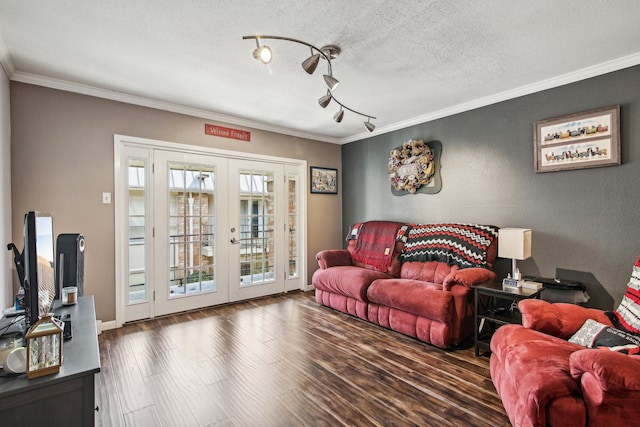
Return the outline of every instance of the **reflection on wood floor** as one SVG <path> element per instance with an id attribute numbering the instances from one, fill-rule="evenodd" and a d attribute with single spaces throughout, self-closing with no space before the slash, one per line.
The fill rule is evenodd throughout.
<path id="1" fill-rule="evenodd" d="M 488 357 L 474 357 L 472 343 L 456 350 L 446 351 L 318 305 L 311 293 L 296 292 L 288 294 L 183 313 L 128 325 L 102 333 L 99 338 L 102 368 L 96 379 L 96 425 L 101 426 L 362 426 L 508 426 L 509 422 L 489 376 Z"/>

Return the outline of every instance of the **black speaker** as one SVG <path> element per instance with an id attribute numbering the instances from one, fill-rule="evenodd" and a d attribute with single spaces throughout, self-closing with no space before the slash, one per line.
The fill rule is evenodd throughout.
<path id="1" fill-rule="evenodd" d="M 78 288 L 78 296 L 83 296 L 84 270 L 85 238 L 82 234 L 61 234 L 57 236 L 56 245 L 56 298 L 60 297 L 62 288 L 74 286 Z"/>

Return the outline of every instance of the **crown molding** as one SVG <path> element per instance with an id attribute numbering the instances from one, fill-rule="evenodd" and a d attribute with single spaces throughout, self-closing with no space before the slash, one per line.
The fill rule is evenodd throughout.
<path id="1" fill-rule="evenodd" d="M 504 101 L 572 83 L 638 65 L 640 64 L 640 52 L 619 58 L 562 75 L 502 92 L 437 111 L 385 126 L 376 128 L 375 136 L 457 114 Z M 344 144 L 372 137 L 372 135 L 362 133 L 341 139 L 339 144 Z"/>
<path id="2" fill-rule="evenodd" d="M 338 144 L 340 140 L 333 137 L 300 131 L 293 129 L 269 124 L 262 122 L 246 119 L 205 110 L 153 99 L 100 88 L 88 85 L 17 71 L 11 76 L 9 80 L 25 83 L 96 97 L 135 105 L 157 109 L 239 126 L 287 135 L 295 137 Z"/>
<path id="3" fill-rule="evenodd" d="M 10 80 L 16 72 L 15 65 L 9 51 L 8 47 L 1 33 L 0 36 L 0 64 L 4 70 L 7 75 Z"/>
<path id="4" fill-rule="evenodd" d="M 587 79 L 640 64 L 640 52 L 572 72 L 464 103 L 385 126 L 377 127 L 374 135 L 365 132 L 342 138 L 338 138 L 295 130 L 288 128 L 210 111 L 100 88 L 59 79 L 55 79 L 17 71 L 5 43 L 0 33 L 0 63 L 11 80 L 125 103 L 167 111 L 220 122 L 307 139 L 342 145 L 402 129 L 508 100 Z"/>

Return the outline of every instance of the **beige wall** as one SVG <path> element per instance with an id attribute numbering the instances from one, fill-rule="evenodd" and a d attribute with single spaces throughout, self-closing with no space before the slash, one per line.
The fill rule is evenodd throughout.
<path id="1" fill-rule="evenodd" d="M 0 242 L 4 248 L 0 248 L 4 252 L 0 260 L 0 307 L 4 308 L 12 305 L 14 293 L 11 285 L 13 270 L 13 258 L 12 253 L 5 250 L 6 244 L 12 241 L 11 224 L 11 174 L 10 157 L 11 153 L 10 139 L 11 135 L 10 130 L 10 87 L 9 80 L 3 68 L 0 66 L 0 176 L 2 180 L 0 183 Z M 17 245 L 21 248 L 23 245 Z"/>
<path id="2" fill-rule="evenodd" d="M 95 294 L 97 318 L 104 321 L 115 320 L 114 215 L 113 205 L 102 205 L 102 192 L 114 192 L 113 135 L 119 134 L 222 149 L 306 160 L 309 165 L 341 168 L 341 146 L 252 129 L 250 142 L 239 141 L 204 135 L 204 123 L 223 124 L 209 120 L 11 81 L 10 100 L 11 111 L 12 229 L 14 242 L 22 240 L 22 221 L 25 211 L 34 210 L 54 212 L 54 233 L 84 233 L 86 240 L 85 278 L 85 294 Z M 320 249 L 342 247 L 341 208 L 341 189 L 338 196 L 310 194 L 307 187 L 308 236 L 307 249 L 308 283 L 316 268 L 315 255 Z M 236 128 L 241 126 L 225 125 Z"/>

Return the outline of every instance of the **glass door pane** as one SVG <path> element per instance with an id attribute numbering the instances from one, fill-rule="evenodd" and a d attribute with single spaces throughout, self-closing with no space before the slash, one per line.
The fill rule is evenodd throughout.
<path id="1" fill-rule="evenodd" d="M 129 269 L 128 302 L 132 304 L 148 302 L 146 261 L 147 245 L 145 236 L 147 231 L 146 222 L 147 194 L 145 186 L 146 180 L 146 161 L 142 159 L 128 159 L 128 236 L 129 246 L 128 261 Z"/>
<path id="2" fill-rule="evenodd" d="M 299 277 L 298 262 L 299 257 L 298 248 L 298 196 L 297 175 L 293 175 L 289 174 L 287 183 L 288 199 L 287 207 L 288 213 L 287 223 L 288 227 L 287 245 L 288 247 L 288 279 Z"/>
<path id="3" fill-rule="evenodd" d="M 236 183 L 229 188 L 229 223 L 230 261 L 229 268 L 230 276 L 229 289 L 230 301 L 234 301 L 268 295 L 284 291 L 286 252 L 285 227 L 286 197 L 283 165 L 255 161 L 229 160 L 229 180 Z"/>
<path id="4" fill-rule="evenodd" d="M 274 176 L 273 172 L 241 171 L 239 177 L 240 197 L 238 201 L 240 208 L 240 286 L 248 286 L 275 280 L 275 211 Z"/>
<path id="5" fill-rule="evenodd" d="M 173 298 L 205 292 L 211 292 L 216 290 L 214 271 L 214 246 L 215 212 L 214 169 L 207 166 L 179 164 L 170 164 L 168 196 L 169 204 L 169 233 L 167 242 L 170 254 L 169 277 L 169 297 Z"/>
<path id="6" fill-rule="evenodd" d="M 116 149 L 116 171 L 114 208 L 115 212 L 116 268 L 116 319 L 118 324 L 153 317 L 153 239 L 152 235 L 153 223 L 150 206 L 153 192 L 151 175 L 152 151 L 142 147 L 123 145 Z"/>
<path id="7" fill-rule="evenodd" d="M 225 201 L 227 197 L 227 159 L 202 155 L 158 150 L 155 155 L 155 176 L 154 209 L 156 220 L 155 226 L 156 232 L 154 241 L 156 296 L 154 306 L 158 315 L 194 309 L 228 302 L 228 240 L 219 231 L 221 226 L 226 231 L 227 215 Z"/>

